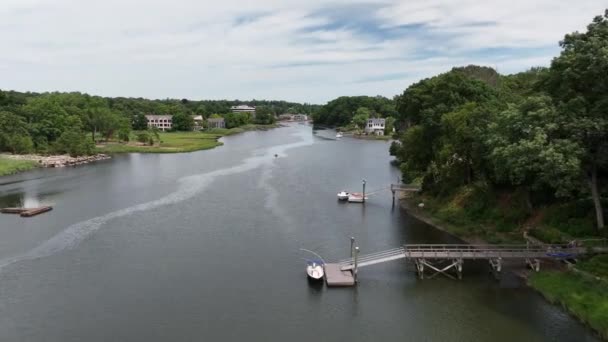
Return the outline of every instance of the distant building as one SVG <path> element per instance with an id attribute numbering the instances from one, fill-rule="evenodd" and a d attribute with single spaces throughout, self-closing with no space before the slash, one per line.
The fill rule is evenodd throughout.
<path id="1" fill-rule="evenodd" d="M 308 116 L 304 114 L 294 114 L 293 116 L 293 120 L 296 121 L 306 121 L 308 120 Z"/>
<path id="2" fill-rule="evenodd" d="M 233 106 L 231 107 L 231 111 L 235 113 L 249 113 L 253 115 L 255 115 L 256 108 L 246 105 L 240 104 L 242 105 Z"/>
<path id="3" fill-rule="evenodd" d="M 159 128 L 157 129 L 164 131 L 173 129 L 172 128 L 172 115 L 145 115 L 146 118 L 148 122 L 148 126 L 149 128 L 154 127 Z"/>
<path id="4" fill-rule="evenodd" d="M 223 118 L 211 118 L 207 119 L 207 127 L 208 129 L 219 128 L 225 128 L 225 119 Z"/>
<path id="5" fill-rule="evenodd" d="M 383 118 L 372 118 L 367 121 L 367 124 L 365 130 L 366 134 L 384 135 L 385 125 L 385 119 Z"/>
<path id="6" fill-rule="evenodd" d="M 193 129 L 195 131 L 200 131 L 203 127 L 204 118 L 200 115 L 192 115 L 194 124 Z"/>
<path id="7" fill-rule="evenodd" d="M 277 118 L 281 121 L 292 121 L 294 119 L 294 115 L 290 114 L 282 114 Z"/>

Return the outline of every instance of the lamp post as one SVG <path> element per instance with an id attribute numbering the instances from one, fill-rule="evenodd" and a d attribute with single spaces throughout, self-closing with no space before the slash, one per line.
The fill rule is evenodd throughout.
<path id="1" fill-rule="evenodd" d="M 363 192 L 363 203 L 365 203 L 365 196 L 366 198 L 365 194 L 366 180 L 364 179 L 362 180 Z"/>

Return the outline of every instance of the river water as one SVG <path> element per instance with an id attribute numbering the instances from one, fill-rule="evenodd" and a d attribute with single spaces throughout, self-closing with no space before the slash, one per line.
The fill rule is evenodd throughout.
<path id="1" fill-rule="evenodd" d="M 0 207 L 51 204 L 55 210 L 33 218 L 0 215 L 0 341 L 342 341 L 596 341 L 592 333 L 562 310 L 548 303 L 513 277 L 505 274 L 499 282 L 489 275 L 486 263 L 464 263 L 464 279 L 459 281 L 439 277 L 419 281 L 409 265 L 397 261 L 361 269 L 357 288 L 329 288 L 307 283 L 300 247 L 315 250 L 329 261 L 349 256 L 349 236 L 355 236 L 363 254 L 400 246 L 404 243 L 441 243 L 458 242 L 453 238 L 411 218 L 399 208 L 392 208 L 390 191 L 376 192 L 365 205 L 338 203 L 335 194 L 340 190 L 359 190 L 365 177 L 368 192 L 383 188 L 400 177 L 397 169 L 391 166 L 387 142 L 348 139 L 334 140 L 332 131 L 313 132 L 311 125 L 296 124 L 266 132 L 251 132 L 224 138 L 224 147 L 187 154 L 128 154 L 92 165 L 63 169 L 43 169 L 0 179 Z"/>

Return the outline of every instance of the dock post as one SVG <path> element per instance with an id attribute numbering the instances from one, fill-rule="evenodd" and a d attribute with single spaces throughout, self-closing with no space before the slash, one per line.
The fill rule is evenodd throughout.
<path id="1" fill-rule="evenodd" d="M 351 241 L 350 246 L 350 258 L 352 259 L 354 255 L 354 250 L 355 238 L 353 237 L 351 237 L 350 240 Z"/>
<path id="2" fill-rule="evenodd" d="M 365 203 L 365 191 L 366 183 L 365 178 L 363 181 L 362 179 L 363 191 L 363 203 Z"/>
<path id="3" fill-rule="evenodd" d="M 355 247 L 354 260 L 354 272 L 353 274 L 355 284 L 357 281 L 358 265 L 358 261 L 359 247 Z"/>

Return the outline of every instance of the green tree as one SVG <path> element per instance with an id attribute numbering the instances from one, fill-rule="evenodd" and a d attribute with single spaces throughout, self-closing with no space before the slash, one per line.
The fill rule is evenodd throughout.
<path id="1" fill-rule="evenodd" d="M 567 118 L 567 134 L 580 143 L 584 149 L 583 164 L 588 184 L 595 208 L 597 225 L 598 229 L 603 229 L 605 225 L 598 182 L 600 171 L 608 168 L 608 12 L 608 8 L 603 15 L 595 17 L 585 33 L 575 32 L 567 35 L 560 43 L 562 50 L 561 54 L 552 61 L 546 84 L 550 93 L 559 106 L 560 110 Z"/>
<path id="2" fill-rule="evenodd" d="M 92 141 L 86 137 L 84 133 L 78 129 L 74 129 L 72 130 L 68 130 L 62 133 L 56 143 L 56 152 L 63 153 L 67 153 L 74 157 L 84 155 L 91 155 L 94 151 L 94 145 Z"/>
<path id="3" fill-rule="evenodd" d="M 146 117 L 143 113 L 139 113 L 135 115 L 133 122 L 133 129 L 138 131 L 145 130 L 148 128 L 148 121 Z"/>
<path id="4" fill-rule="evenodd" d="M 488 144 L 491 148 L 490 157 L 497 179 L 523 188 L 528 195 L 528 206 L 532 207 L 529 197 L 530 191 L 541 189 L 548 186 L 555 190 L 556 196 L 568 196 L 579 187 L 582 151 L 577 142 L 563 138 L 565 121 L 552 104 L 551 99 L 546 97 L 532 97 L 517 107 L 513 106 L 499 115 L 497 121 L 490 125 L 490 131 Z"/>
<path id="5" fill-rule="evenodd" d="M 173 116 L 172 121 L 172 125 L 174 130 L 183 131 L 192 131 L 194 126 L 194 121 L 192 116 L 188 114 L 182 113 L 178 113 L 174 115 Z"/>

